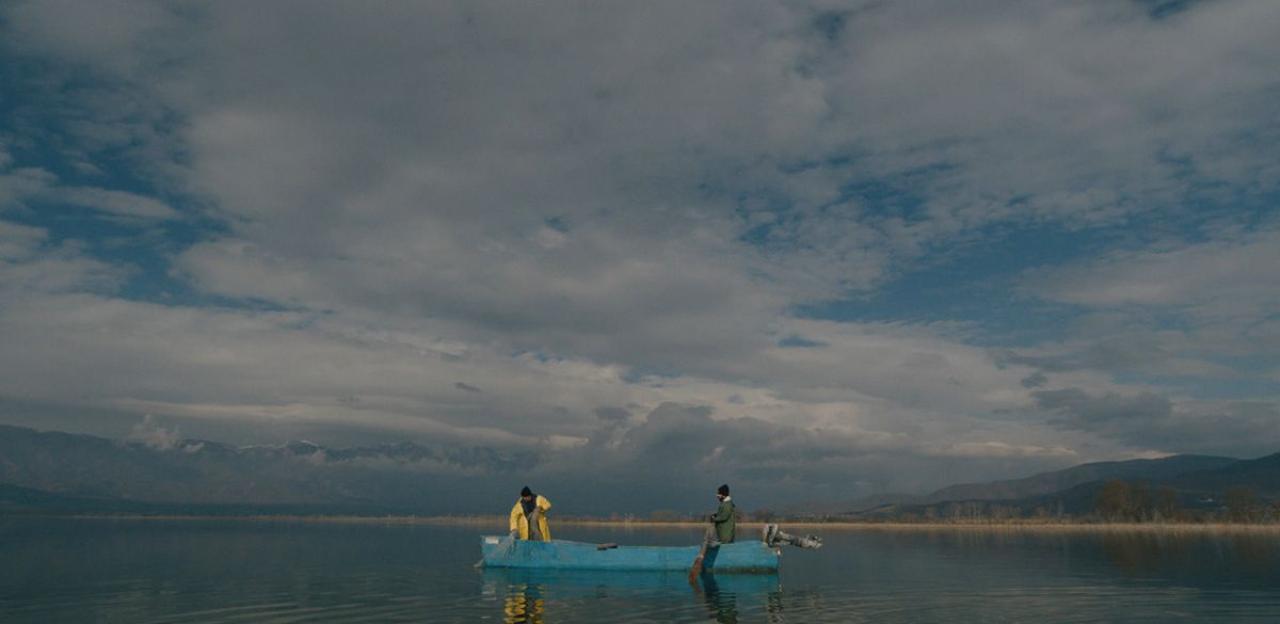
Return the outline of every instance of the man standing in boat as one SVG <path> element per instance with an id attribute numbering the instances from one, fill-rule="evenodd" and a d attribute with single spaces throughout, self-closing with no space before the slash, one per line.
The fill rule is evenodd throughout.
<path id="1" fill-rule="evenodd" d="M 708 529 L 708 543 L 713 546 L 717 546 L 722 543 L 730 543 L 734 542 L 736 530 L 735 505 L 731 497 L 728 484 L 721 484 L 717 490 L 717 496 L 719 503 L 717 511 L 708 518 L 714 525 Z"/>
<path id="2" fill-rule="evenodd" d="M 516 502 L 511 511 L 509 525 L 512 536 L 524 540 L 545 541 L 550 542 L 551 538 L 545 513 L 551 508 L 551 503 L 543 496 L 534 494 L 529 487 L 525 486 L 521 489 L 520 497 Z"/>

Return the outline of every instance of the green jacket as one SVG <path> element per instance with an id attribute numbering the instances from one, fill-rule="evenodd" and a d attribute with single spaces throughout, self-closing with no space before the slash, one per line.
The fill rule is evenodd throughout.
<path id="1" fill-rule="evenodd" d="M 721 501 L 716 512 L 711 518 L 714 524 L 717 535 L 717 539 L 722 543 L 732 543 L 735 538 L 736 525 L 735 512 L 735 506 L 731 498 L 727 498 Z"/>

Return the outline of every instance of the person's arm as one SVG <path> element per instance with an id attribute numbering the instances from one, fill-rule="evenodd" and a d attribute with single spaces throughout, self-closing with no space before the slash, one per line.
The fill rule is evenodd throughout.
<path id="1" fill-rule="evenodd" d="M 544 497 L 539 495 L 537 499 L 537 507 L 544 513 L 550 509 L 552 505 L 549 500 Z"/>
<path id="2" fill-rule="evenodd" d="M 729 505 L 725 502 L 721 502 L 716 513 L 711 516 L 711 521 L 717 523 L 726 522 L 732 515 L 732 511 Z"/>

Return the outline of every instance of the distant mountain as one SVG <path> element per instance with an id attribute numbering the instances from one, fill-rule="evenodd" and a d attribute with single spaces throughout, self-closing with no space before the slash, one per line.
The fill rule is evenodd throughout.
<path id="1" fill-rule="evenodd" d="M 0 512 L 211 514 L 261 513 L 424 514 L 469 513 L 477 509 L 500 510 L 511 501 L 511 491 L 493 489 L 540 465 L 537 452 L 401 443 L 335 449 L 303 440 L 277 445 L 239 447 L 205 440 L 179 440 L 163 436 L 147 441 L 125 441 L 0 425 Z M 1244 486 L 1263 499 L 1280 500 L 1280 455 L 1248 460 L 1184 454 L 1159 459 L 1091 463 L 1019 479 L 949 486 L 924 496 L 885 494 L 856 501 L 823 503 L 783 509 L 783 513 L 872 518 L 912 514 L 927 516 L 997 513 L 1071 515 L 1092 512 L 1099 491 L 1108 480 L 1143 481 L 1153 488 L 1172 487 L 1184 507 L 1216 503 L 1230 487 Z"/>
<path id="2" fill-rule="evenodd" d="M 1017 501 L 1034 505 L 1039 498 L 1066 492 L 1081 485 L 1114 479 L 1129 480 L 1160 480 L 1186 473 L 1223 468 L 1240 461 L 1234 458 L 1198 455 L 1177 455 L 1163 458 L 1088 463 L 1060 470 L 1041 473 L 1018 479 L 951 485 L 925 495 L 890 493 L 877 494 L 854 500 L 807 503 L 790 507 L 784 512 L 805 515 L 873 516 L 890 515 L 905 510 L 922 510 L 942 503 L 964 501 L 1004 502 Z M 1073 507 L 1075 499 L 1088 494 L 1072 494 Z"/>
<path id="3" fill-rule="evenodd" d="M 65 495 L 7 484 L 0 484 L 0 512 L 51 511 L 73 512 L 90 509 L 107 509 L 124 511 L 128 505 L 118 506 L 116 501 L 110 501 Z"/>
<path id="4" fill-rule="evenodd" d="M 1262 500 L 1280 500 L 1280 453 L 1256 459 L 1240 460 L 1217 457 L 1183 455 L 1160 459 L 1089 464 L 1017 480 L 952 486 L 916 500 L 891 503 L 846 514 L 850 517 L 866 518 L 929 517 L 954 517 L 1027 516 L 1041 514 L 1073 516 L 1091 513 L 1095 510 L 1100 492 L 1112 480 L 1144 483 L 1151 495 L 1163 490 L 1171 491 L 1180 507 L 1186 509 L 1219 510 L 1227 490 L 1236 487 L 1247 488 Z M 1050 489 L 1058 485 L 1067 486 L 1057 490 Z"/>
<path id="5" fill-rule="evenodd" d="M 1191 472 L 1220 469 L 1240 461 L 1234 458 L 1199 455 L 1176 455 L 1164 458 L 1088 463 L 1061 470 L 1042 473 L 1025 478 L 984 483 L 953 485 L 936 491 L 916 501 L 923 504 L 962 500 L 1012 500 L 1041 496 L 1063 491 L 1085 483 L 1115 479 L 1159 481 Z"/>
<path id="6" fill-rule="evenodd" d="M 495 500 L 507 501 L 510 492 L 491 493 L 481 477 L 496 472 L 512 472 L 538 464 L 536 454 L 477 447 L 431 446 L 405 443 L 349 448 L 331 448 L 304 441 L 280 445 L 238 447 L 205 440 L 117 441 L 85 435 L 50 432 L 0 425 L 0 475 L 2 510 L 35 507 L 172 512 L 174 508 L 222 508 L 366 511 L 370 513 L 460 513 L 493 505 Z"/>
<path id="7" fill-rule="evenodd" d="M 1280 498 L 1280 452 L 1256 459 L 1239 461 L 1213 469 L 1190 472 L 1165 480 L 1166 484 L 1181 491 L 1206 495 L 1220 495 L 1232 487 L 1245 487 L 1251 489 L 1256 495 L 1266 498 Z"/>
<path id="8" fill-rule="evenodd" d="M 103 514 L 227 516 L 246 515 L 385 515 L 406 512 L 404 508 L 372 506 L 365 504 L 323 504 L 207 503 L 153 502 L 107 497 L 76 496 L 38 490 L 0 483 L 0 515 L 41 514 Z"/>

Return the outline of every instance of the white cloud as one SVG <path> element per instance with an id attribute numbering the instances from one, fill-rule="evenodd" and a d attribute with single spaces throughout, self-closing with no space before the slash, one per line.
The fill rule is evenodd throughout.
<path id="1" fill-rule="evenodd" d="M 11 210 L 21 206 L 23 201 L 42 192 L 56 180 L 55 176 L 46 171 L 36 168 L 22 167 L 0 173 L 0 211 Z"/>
<path id="2" fill-rule="evenodd" d="M 1085 265 L 1033 273 L 1028 279 L 1028 287 L 1042 296 L 1058 301 L 1095 307 L 1136 305 L 1192 308 L 1207 315 L 1259 308 L 1280 309 L 1280 273 L 1273 268 L 1280 265 L 1280 230 L 1272 228 L 1220 236 L 1207 242 L 1178 245 L 1172 248 L 1114 253 Z"/>
<path id="3" fill-rule="evenodd" d="M 124 217 L 150 219 L 171 219 L 178 216 L 177 211 L 156 199 L 122 191 L 88 187 L 65 187 L 56 190 L 50 196 L 49 200 L 90 208 L 110 214 Z"/>
<path id="4" fill-rule="evenodd" d="M 6 221 L 0 221 L 0 305 L 9 300 L 19 301 L 36 293 L 71 292 L 109 292 L 115 289 L 128 273 L 127 269 L 87 257 L 77 242 L 67 241 L 54 245 L 47 244 L 48 232 L 42 228 L 21 225 Z"/>
<path id="5" fill-rule="evenodd" d="M 47 232 L 40 228 L 25 226 L 10 222 L 0 221 L 0 260 L 11 261 L 32 256 L 47 237 Z"/>
<path id="6" fill-rule="evenodd" d="M 128 192 L 101 188 L 59 185 L 57 176 L 43 168 L 23 167 L 0 173 L 0 211 L 30 210 L 29 203 L 34 202 L 50 205 L 53 209 L 66 205 L 89 208 L 112 216 L 134 219 L 175 219 L 179 213 L 163 202 L 153 198 Z"/>
<path id="7" fill-rule="evenodd" d="M 1072 459 L 1076 459 L 1078 455 L 1077 451 L 1061 446 L 1046 447 L 1031 445 L 1014 445 L 999 441 L 985 441 L 983 442 L 967 442 L 948 445 L 944 446 L 938 450 L 939 454 L 947 456 L 966 457 L 1007 457 L 1012 458 L 1035 457 L 1048 457 Z"/>
<path id="8" fill-rule="evenodd" d="M 182 439 L 177 428 L 170 429 L 163 426 L 150 414 L 146 414 L 141 422 L 134 426 L 130 434 L 129 439 L 140 442 L 154 449 L 167 451 L 177 448 Z"/>
<path id="9" fill-rule="evenodd" d="M 1091 311 L 1069 326 L 1069 339 L 1020 350 L 1010 360 L 1051 370 L 1096 370 L 1134 373 L 1199 381 L 1211 387 L 1227 381 L 1261 381 L 1266 368 L 1275 364 L 1280 335 L 1273 317 L 1280 312 L 1280 279 L 1272 267 L 1280 265 L 1280 232 L 1270 223 L 1254 229 L 1221 231 L 1206 242 L 1165 244 L 1153 249 L 1117 252 L 1069 266 L 1032 271 L 1023 278 L 1023 289 L 1046 299 L 1084 307 Z"/>

